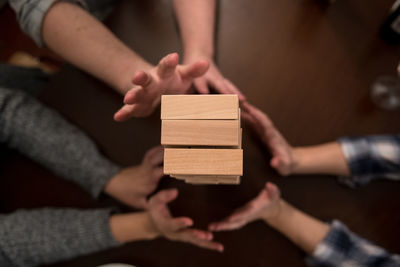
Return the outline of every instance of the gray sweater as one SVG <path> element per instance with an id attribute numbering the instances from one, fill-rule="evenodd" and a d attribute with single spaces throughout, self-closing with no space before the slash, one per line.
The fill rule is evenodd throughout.
<path id="1" fill-rule="evenodd" d="M 44 106 L 31 97 L 19 91 L 0 87 L 0 142 L 40 163 L 61 177 L 74 182 L 86 189 L 94 197 L 98 196 L 109 179 L 115 175 L 121 168 L 102 156 L 92 141 L 78 129 L 66 121 L 56 112 Z M 0 266 L 36 266 L 42 264 L 47 264 L 119 245 L 117 241 L 112 237 L 108 221 L 111 212 L 107 209 L 89 210 L 44 208 L 33 210 L 18 210 L 10 214 L 0 216 Z"/>

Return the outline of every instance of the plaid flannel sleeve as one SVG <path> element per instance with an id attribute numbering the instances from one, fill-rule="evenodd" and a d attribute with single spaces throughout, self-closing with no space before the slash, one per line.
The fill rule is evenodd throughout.
<path id="1" fill-rule="evenodd" d="M 345 157 L 351 171 L 352 177 L 339 177 L 339 181 L 349 186 L 354 187 L 366 184 L 372 180 L 383 178 L 385 179 L 400 180 L 400 135 L 379 135 L 377 136 L 355 137 L 347 137 L 339 140 Z"/>
<path id="2" fill-rule="evenodd" d="M 319 267 L 338 266 L 367 267 L 374 267 L 378 266 L 383 267 L 389 267 L 400 266 L 400 256 L 395 254 L 391 254 L 385 250 L 360 237 L 353 233 L 344 225 L 338 221 L 333 221 L 330 231 L 318 245 L 313 254 L 305 260 L 309 266 Z"/>

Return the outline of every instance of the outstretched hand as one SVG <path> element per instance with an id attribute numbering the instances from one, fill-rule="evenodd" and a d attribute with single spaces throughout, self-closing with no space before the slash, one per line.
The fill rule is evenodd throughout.
<path id="1" fill-rule="evenodd" d="M 163 154 L 164 150 L 162 146 L 158 146 L 147 151 L 140 165 L 123 169 L 112 178 L 105 187 L 104 192 L 126 204 L 136 208 L 144 209 L 148 206 L 147 196 L 153 192 L 156 188 L 160 179 L 163 177 L 163 168 L 160 166 L 163 160 Z"/>
<path id="2" fill-rule="evenodd" d="M 225 231 L 239 229 L 247 224 L 257 220 L 262 219 L 267 220 L 275 217 L 279 215 L 280 211 L 280 192 L 278 188 L 275 184 L 267 182 L 263 189 L 256 198 L 252 200 L 242 207 L 233 212 L 234 213 L 221 221 L 212 223 L 208 226 L 210 231 Z"/>
<path id="3" fill-rule="evenodd" d="M 173 218 L 170 213 L 167 204 L 177 198 L 179 192 L 175 189 L 166 190 L 160 191 L 149 200 L 149 208 L 148 210 L 155 229 L 158 234 L 163 236 L 169 240 L 185 242 L 204 248 L 217 251 L 222 252 L 224 248 L 222 244 L 212 241 L 213 237 L 211 232 L 190 228 L 193 224 L 192 218 L 182 217 Z"/>
<path id="4" fill-rule="evenodd" d="M 199 61 L 186 65 L 179 65 L 179 57 L 177 53 L 172 53 L 161 59 L 157 66 L 151 69 L 147 72 L 143 71 L 136 73 L 132 81 L 134 85 L 126 94 L 124 98 L 124 106 L 114 114 L 114 119 L 117 121 L 124 121 L 133 117 L 144 117 L 150 115 L 158 105 L 163 94 L 182 94 L 187 93 L 194 79 L 203 75 L 209 67 L 209 63 L 206 61 Z"/>
<path id="5" fill-rule="evenodd" d="M 295 165 L 295 161 L 292 147 L 275 127 L 273 123 L 265 113 L 250 104 L 246 102 L 242 104 L 242 110 L 241 114 L 244 121 L 250 125 L 255 131 L 265 145 L 270 149 L 272 156 L 270 163 L 271 167 L 275 168 L 281 175 L 285 176 L 291 174 Z"/>

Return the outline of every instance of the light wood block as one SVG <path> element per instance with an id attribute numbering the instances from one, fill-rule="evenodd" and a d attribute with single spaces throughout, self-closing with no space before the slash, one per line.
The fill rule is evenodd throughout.
<path id="1" fill-rule="evenodd" d="M 172 175 L 171 173 L 170 177 L 180 180 L 184 180 L 186 183 L 195 184 L 240 184 L 240 176 L 212 176 L 192 175 Z"/>
<path id="2" fill-rule="evenodd" d="M 200 149 L 166 148 L 164 152 L 164 174 L 183 175 L 224 175 L 241 176 L 243 172 L 243 149 Z"/>
<path id="3" fill-rule="evenodd" d="M 180 119 L 217 119 L 226 120 L 239 118 L 239 101 L 237 95 L 163 95 L 161 101 L 161 120 Z"/>
<path id="4" fill-rule="evenodd" d="M 238 176 L 229 176 L 222 179 L 223 178 L 220 178 L 211 176 L 209 177 L 200 177 L 202 178 L 197 177 L 193 177 L 185 180 L 186 183 L 195 184 L 240 184 L 240 177 Z"/>
<path id="5" fill-rule="evenodd" d="M 177 178 L 175 179 L 185 180 L 186 183 L 197 184 L 239 184 L 240 182 L 240 176 L 233 176 L 221 175 L 217 176 L 199 175 L 169 175 L 172 177 Z"/>
<path id="6" fill-rule="evenodd" d="M 164 145 L 200 146 L 239 146 L 240 132 L 239 120 L 163 120 L 161 130 L 161 144 Z"/>

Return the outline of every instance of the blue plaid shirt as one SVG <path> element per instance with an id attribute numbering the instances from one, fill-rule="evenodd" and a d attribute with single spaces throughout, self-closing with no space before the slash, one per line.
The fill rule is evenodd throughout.
<path id="1" fill-rule="evenodd" d="M 352 177 L 341 177 L 340 181 L 352 187 L 363 185 L 374 179 L 384 179 L 400 180 L 400 136 L 369 136 L 367 137 L 359 137 L 343 138 L 339 140 L 345 157 L 349 165 Z M 307 260 L 308 265 L 312 266 L 325 267 L 329 266 L 374 267 L 378 266 L 385 267 L 400 266 L 400 256 L 390 253 L 353 233 L 344 225 L 338 221 L 334 221 L 331 226 L 330 231 L 316 248 L 313 254 Z"/>
<path id="2" fill-rule="evenodd" d="M 351 177 L 340 177 L 339 181 L 349 186 L 354 187 L 366 184 L 374 179 L 382 179 L 400 180 L 400 135 L 382 135 L 380 136 L 354 137 L 348 137 L 340 139 L 339 142 L 341 144 L 342 150 L 347 161 L 351 172 Z"/>

